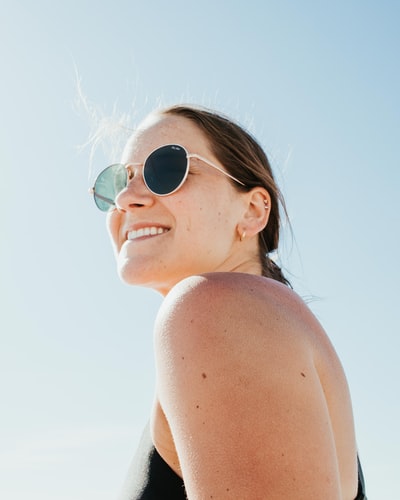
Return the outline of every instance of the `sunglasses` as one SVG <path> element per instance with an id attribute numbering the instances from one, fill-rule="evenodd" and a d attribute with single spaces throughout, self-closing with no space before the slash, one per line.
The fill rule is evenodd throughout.
<path id="1" fill-rule="evenodd" d="M 170 144 L 155 149 L 146 159 L 143 165 L 142 174 L 144 182 L 149 191 L 158 196 L 167 196 L 177 191 L 184 183 L 188 175 L 190 159 L 195 158 L 205 163 L 209 166 L 219 171 L 239 184 L 243 186 L 246 185 L 213 163 L 201 156 L 196 154 L 189 154 L 184 147 L 174 144 Z M 94 200 L 98 208 L 102 211 L 107 211 L 115 205 L 115 200 L 117 196 L 122 190 L 126 188 L 132 177 L 132 172 L 129 167 L 123 164 L 113 164 L 101 172 L 95 180 L 94 187 L 90 190 L 94 197 Z"/>

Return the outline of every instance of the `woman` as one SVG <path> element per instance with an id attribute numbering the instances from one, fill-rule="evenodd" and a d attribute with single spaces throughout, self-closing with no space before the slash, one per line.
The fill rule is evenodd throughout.
<path id="1" fill-rule="evenodd" d="M 280 221 L 279 205 L 284 205 L 266 156 L 255 140 L 239 126 L 212 111 L 186 106 L 175 106 L 151 114 L 139 127 L 128 142 L 121 163 L 107 168 L 97 179 L 93 190 L 97 207 L 108 212 L 107 223 L 122 280 L 128 284 L 152 287 L 165 297 L 155 323 L 154 339 L 157 375 L 156 393 L 151 417 L 127 480 L 122 499 L 346 499 L 365 498 L 360 480 L 350 397 L 342 367 L 323 329 L 304 303 L 290 288 L 280 269 L 267 255 L 278 247 Z"/>

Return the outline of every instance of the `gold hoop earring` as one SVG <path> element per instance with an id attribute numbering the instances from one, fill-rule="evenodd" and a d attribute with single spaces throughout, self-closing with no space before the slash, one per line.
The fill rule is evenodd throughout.
<path id="1" fill-rule="evenodd" d="M 240 236 L 240 240 L 241 242 L 244 241 L 244 240 L 246 236 L 246 231 L 245 232 L 244 230 Z"/>

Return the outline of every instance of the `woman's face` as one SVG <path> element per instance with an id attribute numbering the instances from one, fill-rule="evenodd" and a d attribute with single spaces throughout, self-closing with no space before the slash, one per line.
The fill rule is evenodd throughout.
<path id="1" fill-rule="evenodd" d="M 117 260 L 120 277 L 128 284 L 147 286 L 165 294 L 179 281 L 191 275 L 207 272 L 240 270 L 241 257 L 237 225 L 245 209 L 244 196 L 235 189 L 227 177 L 198 159 L 190 159 L 189 175 L 181 188 L 171 195 L 160 197 L 150 192 L 145 186 L 141 173 L 143 163 L 148 155 L 156 148 L 168 144 L 179 144 L 189 152 L 198 154 L 224 168 L 211 152 L 206 139 L 196 125 L 186 118 L 170 115 L 151 115 L 129 140 L 123 153 L 122 162 L 132 169 L 134 176 L 126 188 L 116 197 L 116 208 L 108 214 L 107 223 Z"/>

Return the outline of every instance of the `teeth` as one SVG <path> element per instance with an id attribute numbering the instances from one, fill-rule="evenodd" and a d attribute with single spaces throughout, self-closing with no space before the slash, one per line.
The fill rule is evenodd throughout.
<path id="1" fill-rule="evenodd" d="M 153 227 L 146 227 L 128 232 L 127 237 L 128 240 L 132 240 L 145 236 L 156 235 L 161 234 L 168 231 L 168 229 L 159 227 L 151 226 Z"/>

